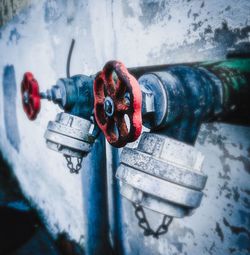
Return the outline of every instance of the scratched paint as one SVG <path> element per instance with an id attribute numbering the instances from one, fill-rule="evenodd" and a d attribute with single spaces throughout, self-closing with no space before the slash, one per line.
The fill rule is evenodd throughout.
<path id="1" fill-rule="evenodd" d="M 188 1 L 155 1 L 130 0 L 122 1 L 111 0 L 101 1 L 94 0 L 84 1 L 43 0 L 34 2 L 0 30 L 0 71 L 8 64 L 13 64 L 16 72 L 16 81 L 19 85 L 24 72 L 29 70 L 35 73 L 42 90 L 49 88 L 60 77 L 65 77 L 66 55 L 72 38 L 76 38 L 76 45 L 72 60 L 72 74 L 84 73 L 88 75 L 98 72 L 108 60 L 115 59 L 121 60 L 127 66 L 147 65 L 191 61 L 212 60 L 224 58 L 226 51 L 236 44 L 244 48 L 249 47 L 250 2 L 246 0 L 238 1 L 236 6 L 234 0 Z M 183 219 L 173 221 L 168 234 L 157 240 L 143 237 L 142 232 L 137 226 L 132 207 L 128 201 L 123 200 L 123 220 L 124 244 L 127 254 L 161 255 L 168 254 L 249 254 L 249 223 L 250 197 L 249 184 L 250 128 L 220 124 L 209 124 L 202 127 L 196 146 L 205 156 L 204 172 L 209 176 L 202 205 L 190 216 Z M 81 178 L 69 174 L 62 156 L 47 149 L 43 137 L 48 121 L 53 119 L 60 110 L 49 103 L 43 101 L 41 112 L 37 120 L 31 123 L 26 118 L 22 110 L 20 98 L 16 97 L 17 121 L 21 138 L 20 153 L 15 152 L 7 138 L 5 125 L 0 125 L 0 147 L 5 157 L 11 164 L 25 194 L 41 213 L 48 228 L 55 235 L 65 230 L 74 240 L 79 241 L 84 233 L 83 227 Z M 0 123 L 4 123 L 2 78 L 0 75 Z M 154 213 L 147 211 L 154 227 L 162 220 Z"/>

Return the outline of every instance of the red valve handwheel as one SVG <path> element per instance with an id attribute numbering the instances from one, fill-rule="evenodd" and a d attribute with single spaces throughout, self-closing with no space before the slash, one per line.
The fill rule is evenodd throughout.
<path id="1" fill-rule="evenodd" d="M 40 110 L 40 100 L 39 87 L 38 83 L 31 72 L 26 72 L 24 75 L 21 86 L 21 91 L 23 108 L 27 116 L 30 120 L 35 120 Z"/>
<path id="2" fill-rule="evenodd" d="M 129 142 L 133 142 L 140 136 L 142 128 L 142 118 L 141 113 L 142 97 L 139 85 L 137 81 L 128 71 L 122 62 L 114 61 L 110 61 L 104 66 L 103 71 L 96 76 L 94 83 L 94 112 L 96 121 L 100 129 L 101 129 L 109 143 L 115 147 L 123 147 Z M 127 122 L 125 119 L 127 114 Z"/>

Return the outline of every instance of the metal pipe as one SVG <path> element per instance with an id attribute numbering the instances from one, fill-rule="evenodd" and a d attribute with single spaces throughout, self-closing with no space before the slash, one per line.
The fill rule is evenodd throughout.
<path id="1" fill-rule="evenodd" d="M 249 112 L 250 106 L 250 58 L 231 58 L 225 61 L 209 62 L 203 62 L 196 66 L 199 68 L 204 68 L 209 72 L 213 74 L 220 80 L 221 84 L 223 97 L 222 100 L 222 113 L 215 119 L 218 121 L 228 122 L 236 124 L 250 125 L 250 116 Z"/>
<path id="2" fill-rule="evenodd" d="M 109 214 L 110 224 L 110 230 L 112 246 L 115 254 L 123 255 L 125 254 L 124 239 L 123 232 L 123 228 L 122 221 L 123 223 L 122 202 L 122 197 L 120 192 L 120 188 L 119 181 L 115 176 L 118 167 L 120 162 L 119 159 L 119 149 L 113 147 L 108 144 L 107 143 L 108 169 L 108 174 L 109 196 L 109 210 L 110 216 Z"/>
<path id="3" fill-rule="evenodd" d="M 82 170 L 82 180 L 84 196 L 84 206 L 85 228 L 85 251 L 86 255 L 98 255 L 103 254 L 107 255 L 112 254 L 109 238 L 108 208 L 107 185 L 106 157 L 105 142 L 104 137 L 101 133 L 95 143 L 91 152 L 87 157 Z"/>
<path id="4" fill-rule="evenodd" d="M 144 125 L 153 131 L 166 134 L 173 138 L 193 144 L 196 139 L 200 126 L 203 122 L 218 121 L 246 125 L 250 125 L 250 117 L 249 113 L 250 105 L 250 59 L 246 58 L 236 59 L 232 59 L 214 62 L 205 62 L 189 64 L 170 65 L 147 67 L 131 70 L 138 75 L 143 70 L 149 71 L 138 79 L 142 90 L 143 98 L 143 107 L 142 112 Z"/>

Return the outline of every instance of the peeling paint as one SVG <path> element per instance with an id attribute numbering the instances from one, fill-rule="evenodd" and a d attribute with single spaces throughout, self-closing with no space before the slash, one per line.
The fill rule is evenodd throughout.
<path id="1" fill-rule="evenodd" d="M 25 70 L 31 69 L 37 76 L 43 90 L 55 83 L 57 78 L 65 76 L 66 56 L 72 36 L 77 40 L 71 68 L 73 73 L 93 74 L 102 68 L 106 61 L 113 59 L 120 59 L 128 66 L 149 65 L 224 58 L 228 49 L 242 43 L 244 50 L 249 46 L 249 14 L 250 2 L 246 0 L 237 1 L 237 6 L 232 0 L 224 1 L 213 0 L 209 1 L 184 1 L 180 0 L 172 1 L 143 0 L 109 1 L 81 1 L 41 0 L 19 13 L 18 17 L 1 29 L 0 52 L 4 52 L 8 58 L 0 58 L 0 69 L 10 63 L 14 64 L 18 85 Z M 209 123 L 202 126 L 195 146 L 205 154 L 204 170 L 209 177 L 201 206 L 184 219 L 175 219 L 171 225 L 168 234 L 157 240 L 144 237 L 137 224 L 131 204 L 127 200 L 122 200 L 124 218 L 123 220 L 124 244 L 127 255 L 204 254 L 222 255 L 231 253 L 245 255 L 249 254 L 249 225 L 250 193 L 249 186 L 250 128 L 214 123 Z M 0 145 L 5 157 L 10 161 L 26 195 L 37 207 L 43 216 L 50 231 L 55 234 L 66 231 L 72 239 L 83 242 L 84 231 L 83 226 L 81 180 L 70 175 L 61 156 L 46 149 L 43 136 L 48 121 L 53 119 L 59 110 L 44 102 L 39 119 L 34 123 L 28 123 L 22 109 L 18 97 L 16 101 L 17 120 L 21 136 L 20 157 L 15 151 L 6 137 L 6 129 L 0 126 Z M 4 122 L 3 105 L 3 92 L 0 88 L 0 121 Z M 153 213 L 148 215 L 151 223 L 156 226 L 160 216 Z M 70 2 L 68 10 L 66 2 Z"/>
<path id="2" fill-rule="evenodd" d="M 216 222 L 216 226 L 215 230 L 222 242 L 224 241 L 224 235 L 222 230 L 218 222 Z"/>

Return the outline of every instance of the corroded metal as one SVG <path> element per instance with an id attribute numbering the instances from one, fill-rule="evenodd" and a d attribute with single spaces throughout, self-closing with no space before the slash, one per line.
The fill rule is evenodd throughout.
<path id="1" fill-rule="evenodd" d="M 144 98 L 143 106 L 143 124 L 152 129 L 157 130 L 171 125 L 172 132 L 179 129 L 183 126 L 188 126 L 197 130 L 200 123 L 213 120 L 250 125 L 250 119 L 248 111 L 250 107 L 249 99 L 250 95 L 250 58 L 231 58 L 226 60 L 205 62 L 154 66 L 131 68 L 129 70 L 134 76 L 138 78 Z"/>
<path id="2" fill-rule="evenodd" d="M 209 62 L 205 62 L 198 65 L 199 68 L 203 68 L 207 70 L 215 75 L 220 79 L 223 92 L 223 101 L 222 105 L 223 109 L 222 114 L 218 116 L 219 120 L 239 124 L 243 124 L 250 125 L 250 114 L 249 116 L 250 102 L 249 100 L 250 96 L 250 58 L 231 58 L 225 61 Z"/>
<path id="3" fill-rule="evenodd" d="M 167 65 L 135 68 L 129 69 L 131 73 L 137 77 L 142 90 L 143 104 L 142 112 L 143 116 L 143 124 L 155 132 L 159 132 L 184 142 L 191 144 L 195 142 L 201 123 L 213 121 L 219 121 L 239 124 L 250 125 L 250 118 L 249 114 L 250 102 L 250 59 L 246 58 L 236 59 L 232 58 L 224 61 Z"/>
<path id="4" fill-rule="evenodd" d="M 112 250 L 110 242 L 110 231 L 108 217 L 108 206 L 107 177 L 106 161 L 105 138 L 101 132 L 93 146 L 92 150 L 85 159 L 84 168 L 82 172 L 82 180 L 83 194 L 84 194 L 82 199 L 84 204 L 83 208 L 84 212 L 83 214 L 85 226 L 84 225 L 85 253 L 83 254 L 89 255 L 112 254 Z"/>
<path id="5" fill-rule="evenodd" d="M 112 146 L 118 147 L 124 147 L 127 143 L 135 141 L 140 136 L 142 128 L 141 106 L 142 102 L 140 87 L 136 79 L 129 73 L 124 64 L 118 61 L 109 61 L 104 67 L 102 72 L 97 75 L 94 82 L 94 111 L 96 122 L 104 134 L 107 140 Z M 128 119 L 126 122 L 126 115 Z"/>
<path id="6" fill-rule="evenodd" d="M 203 121 L 212 119 L 217 116 L 222 112 L 222 92 L 220 80 L 214 75 L 209 73 L 205 70 L 188 66 L 181 65 L 170 67 L 164 71 L 145 74 L 139 78 L 139 83 L 142 88 L 143 94 L 144 88 L 152 93 L 154 98 L 154 112 L 143 112 L 143 124 L 154 132 L 161 130 L 168 131 L 167 135 L 176 139 L 192 144 L 195 140 L 199 130 L 200 126 Z"/>
<path id="7" fill-rule="evenodd" d="M 121 161 L 123 164 L 127 164 L 127 162 L 135 168 L 142 171 L 146 172 L 152 175 L 171 182 L 181 185 L 185 187 L 199 190 L 204 188 L 206 181 L 206 176 L 202 175 L 192 169 L 197 170 L 190 164 L 185 164 L 182 160 L 183 164 L 179 163 L 178 164 L 178 160 L 184 158 L 180 158 L 180 153 L 177 157 L 177 155 L 171 159 L 169 154 L 160 153 L 164 156 L 162 161 L 157 159 L 162 157 L 155 154 L 153 158 L 152 155 L 147 153 L 149 152 L 136 150 L 129 148 L 124 148 L 121 157 Z M 167 164 L 163 161 L 165 159 L 167 159 L 174 164 Z M 169 149 L 170 153 L 173 149 L 173 144 Z M 200 159 L 204 159 L 201 156 Z"/>

